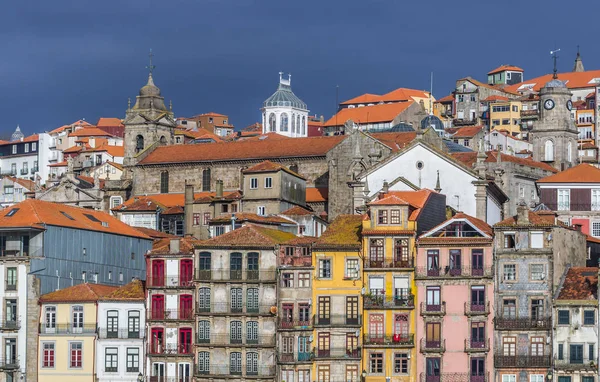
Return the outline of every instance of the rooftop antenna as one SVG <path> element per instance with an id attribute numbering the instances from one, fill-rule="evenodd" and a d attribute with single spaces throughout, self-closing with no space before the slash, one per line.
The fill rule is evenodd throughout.
<path id="1" fill-rule="evenodd" d="M 558 59 L 557 53 L 562 49 L 558 48 L 560 49 L 557 49 L 550 51 L 551 56 L 552 54 L 554 67 L 553 72 L 553 79 L 557 79 L 557 57 Z"/>
<path id="2" fill-rule="evenodd" d="M 432 102 L 432 98 L 433 80 L 433 72 L 431 72 L 430 81 L 430 86 L 429 103 L 429 115 L 433 115 Z"/>
<path id="3" fill-rule="evenodd" d="M 336 129 L 339 129 L 338 122 L 338 109 L 339 105 L 338 101 L 339 95 L 339 85 L 336 85 L 336 95 L 335 114 L 335 121 Z"/>
<path id="4" fill-rule="evenodd" d="M 149 69 L 149 73 L 151 76 L 153 72 L 153 68 L 154 70 L 156 66 L 152 64 L 153 56 L 154 56 L 152 50 L 153 49 L 150 49 L 149 54 L 149 65 L 145 67 L 148 69 Z"/>

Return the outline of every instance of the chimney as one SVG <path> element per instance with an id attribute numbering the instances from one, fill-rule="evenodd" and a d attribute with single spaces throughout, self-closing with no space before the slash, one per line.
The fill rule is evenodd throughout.
<path id="1" fill-rule="evenodd" d="M 192 184 L 185 183 L 184 206 L 184 225 L 185 223 L 184 231 L 185 235 L 192 235 L 193 217 L 194 192 L 194 188 Z"/>
<path id="2" fill-rule="evenodd" d="M 525 202 L 524 201 L 520 201 L 517 206 L 517 225 L 527 225 L 530 223 L 529 220 L 529 210 Z"/>
<path id="3" fill-rule="evenodd" d="M 172 239 L 170 240 L 169 251 L 170 254 L 178 254 L 180 251 L 180 239 L 178 238 L 176 239 Z"/>
<path id="4" fill-rule="evenodd" d="M 387 194 L 389 191 L 389 183 L 385 180 L 384 180 L 381 192 L 381 194 Z"/>
<path id="5" fill-rule="evenodd" d="M 232 213 L 231 218 L 231 229 L 232 231 L 235 230 L 235 224 L 236 218 L 235 213 Z"/>
<path id="6" fill-rule="evenodd" d="M 216 183 L 216 197 L 218 198 L 222 198 L 223 196 L 223 181 L 221 180 L 217 180 Z"/>

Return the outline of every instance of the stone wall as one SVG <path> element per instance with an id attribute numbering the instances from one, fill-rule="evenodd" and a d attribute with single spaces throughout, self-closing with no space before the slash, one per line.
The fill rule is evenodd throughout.
<path id="1" fill-rule="evenodd" d="M 27 334 L 26 343 L 27 343 L 26 366 L 26 381 L 38 381 L 37 375 L 39 355 L 38 352 L 38 332 L 40 317 L 40 307 L 38 304 L 38 299 L 40 295 L 40 283 L 36 276 L 30 275 L 27 278 L 27 318 L 26 316 Z"/>

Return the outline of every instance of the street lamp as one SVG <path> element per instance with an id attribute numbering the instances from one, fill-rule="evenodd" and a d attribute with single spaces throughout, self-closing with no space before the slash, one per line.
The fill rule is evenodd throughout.
<path id="1" fill-rule="evenodd" d="M 366 379 L 367 374 L 366 370 L 363 369 L 362 374 L 361 372 L 362 380 L 364 382 Z"/>
<path id="2" fill-rule="evenodd" d="M 552 381 L 553 377 L 552 371 L 550 370 L 549 370 L 547 375 L 546 377 L 548 381 Z"/>
<path id="3" fill-rule="evenodd" d="M 138 375 L 137 379 L 139 382 L 143 382 L 144 378 L 142 373 L 140 372 Z"/>

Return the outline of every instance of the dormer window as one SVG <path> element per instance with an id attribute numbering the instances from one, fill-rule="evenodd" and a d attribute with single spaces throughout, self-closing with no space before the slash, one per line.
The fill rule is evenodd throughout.
<path id="1" fill-rule="evenodd" d="M 386 210 L 379 210 L 378 213 L 378 224 L 388 224 L 388 211 Z"/>

